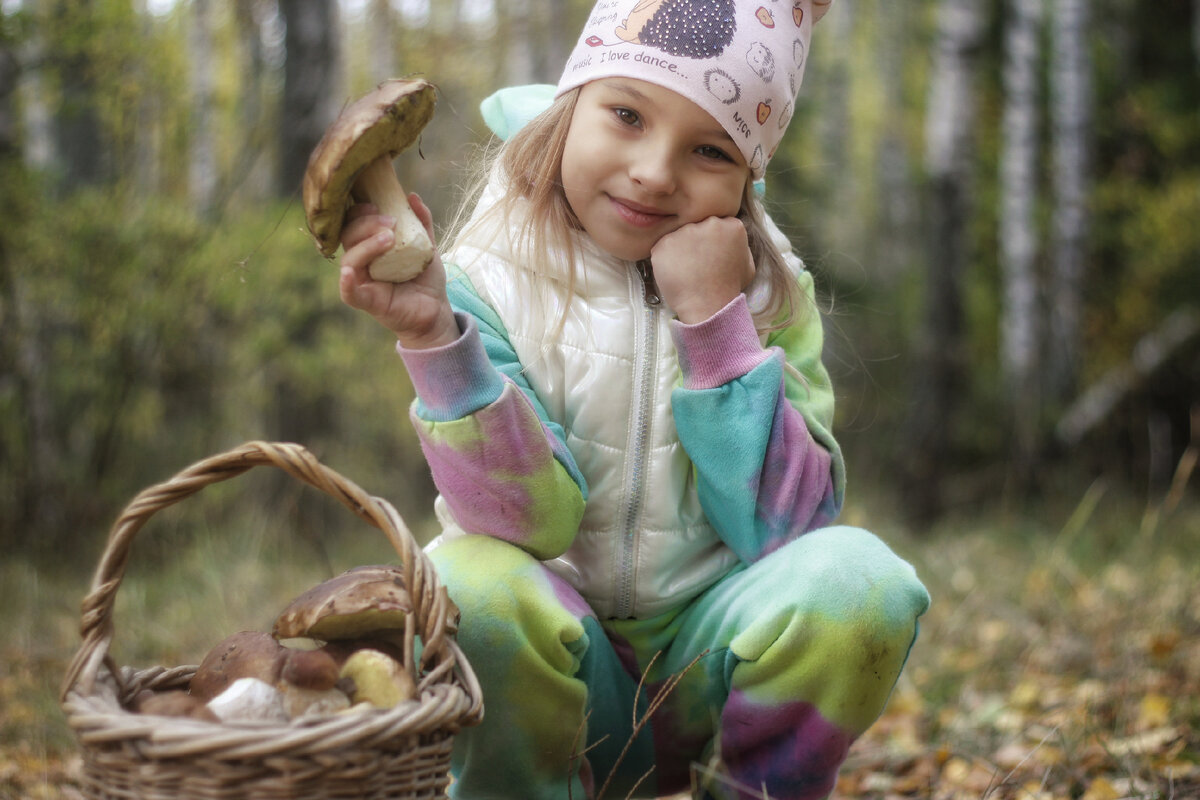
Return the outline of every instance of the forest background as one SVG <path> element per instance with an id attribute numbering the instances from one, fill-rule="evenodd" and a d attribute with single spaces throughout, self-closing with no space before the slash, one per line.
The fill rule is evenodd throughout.
<path id="1" fill-rule="evenodd" d="M 1052 796 L 1164 796 L 1196 774 L 1200 613 L 1192 548 L 1200 542 L 1194 478 L 1200 425 L 1200 0 L 840 0 L 818 28 L 794 123 L 767 176 L 767 205 L 817 279 L 851 480 L 846 519 L 881 531 L 919 565 L 939 600 L 926 628 L 932 654 L 918 659 L 891 712 L 904 721 L 849 779 L 885 796 L 907 774 L 921 787 L 969 787 L 1025 786 L 1031 764 Z M 340 107 L 385 77 L 420 73 L 439 86 L 439 111 L 416 148 L 396 162 L 401 179 L 448 224 L 487 132 L 476 108 L 497 87 L 555 80 L 592 3 L 582 0 L 189 0 L 2 0 L 0 13 L 0 599 L 27 619 L 0 641 L 0 702 L 10 703 L 0 743 L 0 796 L 59 785 L 70 748 L 45 686 L 72 646 L 70 623 L 112 519 L 135 493 L 194 461 L 251 439 L 295 441 L 399 508 L 421 538 L 430 534 L 432 485 L 405 414 L 412 392 L 385 331 L 338 302 L 334 266 L 319 257 L 305 231 L 298 186 L 310 150 Z M 276 475 L 196 503 L 142 545 L 147 579 L 166 574 L 191 604 L 235 601 L 212 584 L 286 582 L 233 564 L 239 556 L 315 560 L 317 572 L 363 557 L 355 522 Z M 1025 743 L 1047 709 L 1068 706 L 1124 758 L 1071 747 Z M 218 630 L 132 635 L 131 658 L 183 657 Z M 156 617 L 164 600 L 143 586 L 127 618 Z M 1020 714 L 1021 738 L 998 724 L 997 709 Z M 990 654 L 1009 666 L 980 674 L 978 659 Z M 1042 651 L 1065 635 L 1081 649 Z M 1116 672 L 1096 674 L 1106 652 Z"/>

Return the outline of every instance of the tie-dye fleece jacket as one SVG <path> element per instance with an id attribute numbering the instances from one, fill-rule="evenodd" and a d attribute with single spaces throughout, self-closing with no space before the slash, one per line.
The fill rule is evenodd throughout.
<path id="1" fill-rule="evenodd" d="M 474 532 L 505 539 L 533 554 L 580 592 L 601 618 L 652 617 L 690 600 L 725 575 L 738 561 L 752 563 L 810 530 L 830 524 L 840 509 L 845 479 L 840 451 L 832 435 L 833 392 L 821 358 L 823 333 L 810 278 L 777 227 L 767 224 L 809 301 L 789 327 L 763 335 L 755 330 L 747 296 L 741 295 L 707 321 L 687 326 L 672 318 L 669 308 L 644 303 L 644 285 L 634 265 L 611 258 L 583 239 L 579 246 L 582 285 L 561 328 L 532 311 L 527 295 L 513 289 L 521 267 L 490 233 L 486 244 L 472 250 L 469 241 L 445 257 L 455 264 L 448 290 L 463 335 L 453 344 L 430 351 L 400 351 L 418 396 L 410 412 L 440 495 L 437 506 L 447 536 Z M 496 196 L 486 191 L 481 206 Z"/>

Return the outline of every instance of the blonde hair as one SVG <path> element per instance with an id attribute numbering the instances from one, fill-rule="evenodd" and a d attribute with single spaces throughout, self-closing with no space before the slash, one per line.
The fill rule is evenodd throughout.
<path id="1" fill-rule="evenodd" d="M 559 307 L 556 333 L 565 323 L 572 297 L 576 294 L 581 277 L 577 274 L 578 232 L 582 228 L 563 191 L 561 165 L 568 132 L 580 89 L 575 88 L 558 97 L 550 106 L 482 159 L 471 190 L 466 196 L 450 233 L 450 251 L 462 243 L 485 250 L 487 246 L 471 240 L 480 230 L 490 230 L 490 237 L 509 232 L 511 252 L 525 276 L 524 288 L 548 307 Z M 757 271 L 755 285 L 765 285 L 765 302 L 754 310 L 755 325 L 761 332 L 790 326 L 804 305 L 804 297 L 784 257 L 766 229 L 766 213 L 751 181 L 747 179 L 738 216 L 747 228 L 750 249 Z M 479 215 L 471 212 L 490 181 L 498 177 L 503 183 L 503 197 Z"/>

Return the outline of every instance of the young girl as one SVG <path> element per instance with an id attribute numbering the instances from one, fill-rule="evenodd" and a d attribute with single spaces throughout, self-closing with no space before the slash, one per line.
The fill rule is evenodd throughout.
<path id="1" fill-rule="evenodd" d="M 440 493 L 435 507 L 444 530 L 430 553 L 461 614 L 459 640 L 483 684 L 486 718 L 455 741 L 452 794 L 459 798 L 657 797 L 689 788 L 710 797 L 820 798 L 830 793 L 849 746 L 880 714 L 906 659 L 929 598 L 910 567 L 865 530 L 831 526 L 842 504 L 844 469 L 831 427 L 833 404 L 810 277 L 760 205 L 755 187 L 791 116 L 813 25 L 827 9 L 819 0 L 603 0 L 597 4 L 557 87 L 505 91 L 485 102 L 485 117 L 505 140 L 467 221 L 441 261 L 407 284 L 373 283 L 367 266 L 390 246 L 392 235 L 374 207 L 354 207 L 343 236 L 341 297 L 392 330 L 418 396 L 410 412 Z M 413 207 L 432 231 L 431 214 L 413 195 Z"/>

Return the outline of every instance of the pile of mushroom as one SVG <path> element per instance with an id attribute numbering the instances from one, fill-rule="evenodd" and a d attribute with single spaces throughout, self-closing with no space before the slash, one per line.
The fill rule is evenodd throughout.
<path id="1" fill-rule="evenodd" d="M 413 609 L 399 569 L 388 566 L 356 567 L 313 588 L 293 600 L 276 619 L 272 633 L 244 631 L 233 634 L 212 648 L 193 674 L 187 691 L 143 692 L 135 699 L 134 709 L 140 713 L 187 717 L 212 721 L 247 720 L 283 722 L 307 715 L 336 713 L 361 707 L 390 708 L 416 696 L 415 679 L 403 665 L 402 640 L 406 617 Z"/>

